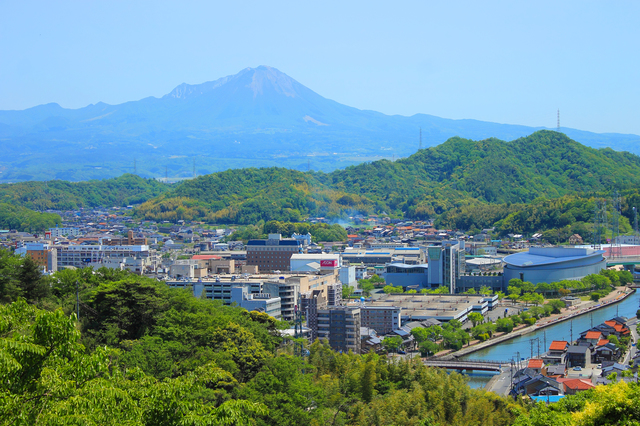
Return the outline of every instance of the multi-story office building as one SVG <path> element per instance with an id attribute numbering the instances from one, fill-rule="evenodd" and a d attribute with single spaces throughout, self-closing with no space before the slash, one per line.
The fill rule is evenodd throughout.
<path id="1" fill-rule="evenodd" d="M 301 312 L 306 316 L 307 326 L 310 330 L 310 341 L 313 342 L 318 338 L 318 310 L 323 310 L 327 308 L 327 302 L 321 290 L 315 290 L 307 292 L 301 294 L 300 306 Z"/>
<path id="2" fill-rule="evenodd" d="M 281 319 L 281 301 L 279 297 L 271 297 L 271 295 L 267 293 L 259 293 L 255 294 L 249 293 L 247 287 L 241 286 L 231 288 L 231 303 L 235 303 L 239 306 L 250 311 L 257 311 L 264 312 L 277 319 Z"/>
<path id="3" fill-rule="evenodd" d="M 318 310 L 318 338 L 326 340 L 334 350 L 346 352 L 351 351 L 357 354 L 361 352 L 360 332 L 361 322 L 361 312 L 360 307 L 354 307 L 340 306 L 330 308 L 323 310 Z"/>
<path id="4" fill-rule="evenodd" d="M 290 262 L 291 256 L 295 253 L 302 253 L 302 242 L 295 239 L 283 239 L 280 234 L 270 234 L 267 240 L 250 240 L 246 247 L 247 265 L 256 265 L 261 272 L 282 271 L 290 271 Z"/>
<path id="5" fill-rule="evenodd" d="M 62 267 L 71 266 L 79 268 L 85 267 L 91 264 L 100 264 L 103 259 L 108 258 L 114 259 L 123 258 L 147 259 L 151 256 L 149 246 L 144 245 L 122 246 L 86 245 L 72 245 L 70 246 L 56 246 L 57 252 L 57 256 L 58 268 Z"/>
<path id="6" fill-rule="evenodd" d="M 57 250 L 46 243 L 26 243 L 25 245 L 16 249 L 15 253 L 31 257 L 35 263 L 45 270 L 54 272 L 57 271 Z"/>
<path id="7" fill-rule="evenodd" d="M 275 297 L 280 297 L 281 301 L 281 308 L 282 318 L 287 321 L 293 321 L 295 318 L 295 308 L 298 303 L 300 295 L 300 281 L 284 278 L 275 278 L 264 282 L 263 287 L 264 292 L 271 294 Z"/>
<path id="8" fill-rule="evenodd" d="M 71 227 L 61 228 L 55 227 L 57 228 L 49 228 L 48 234 L 49 233 L 51 237 L 51 238 L 55 238 L 65 236 L 77 236 L 81 235 L 80 229 L 79 228 Z"/>
<path id="9" fill-rule="evenodd" d="M 321 291 L 329 306 L 340 305 L 342 298 L 342 286 L 338 280 L 338 269 L 328 273 L 313 273 L 290 275 L 277 276 L 265 281 L 263 285 L 263 289 L 265 293 L 269 293 L 276 297 L 280 297 L 282 306 L 282 315 L 284 320 L 293 321 L 295 314 L 295 306 L 299 303 L 301 294 L 316 290 Z"/>
<path id="10" fill-rule="evenodd" d="M 220 277 L 210 280 L 184 280 L 167 281 L 167 285 L 172 288 L 191 288 L 195 297 L 202 297 L 203 292 L 206 298 L 216 300 L 221 300 L 224 304 L 228 305 L 232 303 L 231 294 L 232 287 L 242 287 L 246 288 L 248 294 L 258 294 L 262 293 L 264 279 L 256 278 L 246 278 L 231 276 L 227 277 Z"/>
<path id="11" fill-rule="evenodd" d="M 465 264 L 464 241 L 443 241 L 442 246 L 430 246 L 427 248 L 428 260 L 428 282 L 430 287 L 433 288 L 444 286 L 448 288 L 451 294 L 456 293 L 456 285 L 458 278 L 465 273 Z"/>
<path id="12" fill-rule="evenodd" d="M 394 306 L 361 306 L 361 321 L 362 327 L 366 327 L 374 329 L 380 335 L 387 334 L 399 329 L 401 326 L 401 308 Z"/>
<path id="13" fill-rule="evenodd" d="M 101 238 L 99 242 L 103 245 L 115 246 L 116 245 L 147 245 L 147 238 L 143 236 L 136 236 L 133 230 L 129 230 L 126 237 L 118 237 L 114 236 L 106 238 Z"/>

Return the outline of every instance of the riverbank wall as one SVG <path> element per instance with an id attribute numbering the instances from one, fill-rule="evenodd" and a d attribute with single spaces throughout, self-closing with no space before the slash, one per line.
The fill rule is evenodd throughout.
<path id="1" fill-rule="evenodd" d="M 436 357 L 443 360 L 453 360 L 470 354 L 475 352 L 510 340 L 545 328 L 598 310 L 621 302 L 633 294 L 636 290 L 633 288 L 623 294 L 619 295 L 615 298 L 592 306 L 565 313 L 544 323 L 537 324 L 523 328 L 471 346 L 465 347 L 455 352 L 442 355 Z"/>

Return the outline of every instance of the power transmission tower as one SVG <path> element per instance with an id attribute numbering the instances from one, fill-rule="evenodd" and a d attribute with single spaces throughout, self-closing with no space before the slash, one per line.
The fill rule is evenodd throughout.
<path id="1" fill-rule="evenodd" d="M 638 231 L 638 220 L 637 211 L 636 207 L 633 207 L 634 217 L 634 235 L 636 240 L 634 243 L 634 244 L 638 244 L 640 243 L 640 239 Z"/>
<path id="2" fill-rule="evenodd" d="M 593 233 L 593 248 L 596 250 L 600 250 L 601 246 L 603 217 L 604 208 L 602 203 L 600 200 L 596 200 L 594 210 L 593 220 L 594 224 Z"/>
<path id="3" fill-rule="evenodd" d="M 622 257 L 622 249 L 619 236 L 620 232 L 619 227 L 619 221 L 621 206 L 621 199 L 619 194 L 617 190 L 614 192 L 612 201 L 613 207 L 612 216 L 613 214 L 612 229 L 611 251 L 610 256 L 611 258 Z"/>

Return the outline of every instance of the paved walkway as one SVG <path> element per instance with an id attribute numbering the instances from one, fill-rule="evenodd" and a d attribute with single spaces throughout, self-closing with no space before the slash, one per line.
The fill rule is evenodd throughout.
<path id="1" fill-rule="evenodd" d="M 570 308 L 562 309 L 560 313 L 542 319 L 532 326 L 520 326 L 509 333 L 496 333 L 493 338 L 483 342 L 475 341 L 456 352 L 446 351 L 439 352 L 435 356 L 444 360 L 455 359 L 463 356 L 494 345 L 537 330 L 569 319 L 570 318 L 585 314 L 613 302 L 620 300 L 633 292 L 633 290 L 623 287 L 618 287 L 606 296 L 602 298 L 597 302 L 591 301 L 583 301 L 577 305 Z"/>

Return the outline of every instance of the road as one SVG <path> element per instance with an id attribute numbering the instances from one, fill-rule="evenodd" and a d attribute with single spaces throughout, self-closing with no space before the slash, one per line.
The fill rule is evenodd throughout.
<path id="1" fill-rule="evenodd" d="M 631 332 L 631 344 L 635 343 L 635 345 L 630 346 L 630 350 L 626 353 L 623 364 L 628 365 L 630 358 L 631 360 L 637 351 L 638 333 L 636 327 L 639 319 L 635 318 L 630 320 L 627 324 Z"/>
<path id="2" fill-rule="evenodd" d="M 511 384 L 511 376 L 512 372 L 510 366 L 503 366 L 501 373 L 493 378 L 491 380 L 485 389 L 488 391 L 490 391 L 502 396 L 507 396 L 509 392 Z"/>

